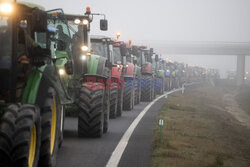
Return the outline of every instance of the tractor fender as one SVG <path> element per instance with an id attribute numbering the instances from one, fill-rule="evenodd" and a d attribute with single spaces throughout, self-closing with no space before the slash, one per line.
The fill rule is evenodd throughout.
<path id="1" fill-rule="evenodd" d="M 50 87 L 54 88 L 59 99 L 60 104 L 65 105 L 65 104 L 69 104 L 73 103 L 73 100 L 68 93 L 68 91 L 64 86 L 62 81 L 58 73 L 58 70 L 56 66 L 54 65 L 47 65 L 43 72 L 43 76 L 42 76 L 38 92 L 38 99 L 40 99 L 39 95 L 40 96 L 43 96 L 41 95 L 45 93 L 43 92 L 45 89 L 44 87 L 48 88 Z"/>

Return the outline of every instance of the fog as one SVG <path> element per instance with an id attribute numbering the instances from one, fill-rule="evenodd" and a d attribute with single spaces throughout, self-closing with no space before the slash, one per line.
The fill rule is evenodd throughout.
<path id="1" fill-rule="evenodd" d="M 43 5 L 46 9 L 63 8 L 66 13 L 83 14 L 86 6 L 91 6 L 93 12 L 103 13 L 106 14 L 109 24 L 109 31 L 104 33 L 99 30 L 99 20 L 96 16 L 96 18 L 92 25 L 92 34 L 103 34 L 111 37 L 115 37 L 116 32 L 121 32 L 121 38 L 119 39 L 126 41 L 130 39 L 136 44 L 145 44 L 150 46 L 150 40 L 153 44 L 156 41 L 184 41 L 188 42 L 199 41 L 242 42 L 250 42 L 250 22 L 249 18 L 250 14 L 250 0 L 163 0 L 128 0 L 124 1 L 112 0 L 70 0 L 72 1 L 64 0 L 27 0 L 27 1 Z M 186 63 L 219 69 L 222 75 L 225 76 L 227 70 L 235 70 L 236 64 L 236 58 L 233 56 L 214 56 L 209 55 L 205 56 L 194 55 L 168 55 L 157 49 L 157 45 L 153 47 L 164 57 L 168 57 L 174 60 Z M 246 70 L 250 72 L 250 62 L 249 58 L 246 58 Z"/>

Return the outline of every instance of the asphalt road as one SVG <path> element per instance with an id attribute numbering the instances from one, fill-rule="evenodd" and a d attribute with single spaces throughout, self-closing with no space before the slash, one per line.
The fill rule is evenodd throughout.
<path id="1" fill-rule="evenodd" d="M 123 111 L 122 117 L 110 120 L 110 127 L 108 133 L 103 135 L 103 137 L 95 139 L 93 138 L 77 138 L 77 118 L 66 118 L 65 122 L 64 139 L 63 144 L 58 154 L 57 159 L 57 167 L 104 167 L 107 163 L 112 153 L 116 147 L 125 132 L 133 121 L 138 115 L 147 105 L 148 103 L 141 102 L 139 105 L 136 105 L 133 111 Z M 120 162 L 118 166 L 125 167 L 136 167 L 141 166 L 145 167 L 150 166 L 151 148 L 151 143 L 153 135 L 153 129 L 157 121 L 157 114 L 162 105 L 167 99 L 163 97 L 154 104 L 144 116 L 134 131 L 122 156 Z"/>

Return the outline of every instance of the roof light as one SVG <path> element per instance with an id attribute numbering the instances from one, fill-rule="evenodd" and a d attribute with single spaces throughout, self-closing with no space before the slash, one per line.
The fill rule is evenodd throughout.
<path id="1" fill-rule="evenodd" d="M 58 13 L 57 12 L 53 12 L 52 15 L 53 17 L 57 17 L 58 15 Z"/>
<path id="2" fill-rule="evenodd" d="M 118 32 L 117 31 L 116 36 L 118 40 L 119 38 L 121 35 L 121 34 L 122 33 Z"/>
<path id="3" fill-rule="evenodd" d="M 3 3 L 1 4 L 0 5 L 0 12 L 4 14 L 11 14 L 13 12 L 13 8 L 12 4 L 8 3 Z"/>
<path id="4" fill-rule="evenodd" d="M 86 8 L 86 14 L 91 14 L 91 9 L 88 5 Z"/>

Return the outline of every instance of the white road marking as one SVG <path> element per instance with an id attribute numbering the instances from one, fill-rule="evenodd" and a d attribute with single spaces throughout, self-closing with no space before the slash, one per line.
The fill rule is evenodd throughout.
<path id="1" fill-rule="evenodd" d="M 176 89 L 166 93 L 158 97 L 146 106 L 143 111 L 140 112 L 140 113 L 135 119 L 124 134 L 123 136 L 116 147 L 111 156 L 107 164 L 106 163 L 106 167 L 117 167 L 119 163 L 125 149 L 132 134 L 135 129 L 140 121 L 150 108 L 154 103 L 163 97 L 167 97 L 166 96 L 175 92 L 182 91 L 183 88 L 179 88 L 181 89 Z"/>

